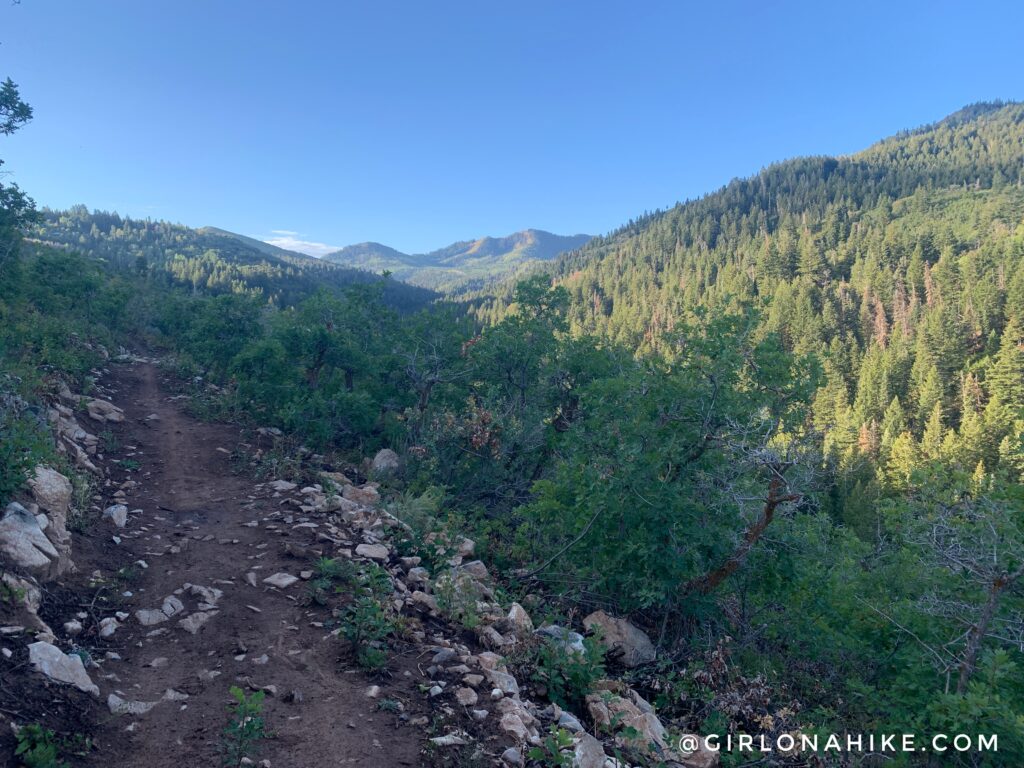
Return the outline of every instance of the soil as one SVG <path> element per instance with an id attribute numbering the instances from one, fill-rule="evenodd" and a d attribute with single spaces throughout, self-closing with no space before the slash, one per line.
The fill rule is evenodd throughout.
<path id="1" fill-rule="evenodd" d="M 372 677 L 355 667 L 344 641 L 321 625 L 330 615 L 303 599 L 307 589 L 303 581 L 279 590 L 261 582 L 278 571 L 296 575 L 313 564 L 285 553 L 285 543 L 307 546 L 314 542 L 315 531 L 281 524 L 276 531 L 244 525 L 282 508 L 280 495 L 234 468 L 230 457 L 242 439 L 238 427 L 201 421 L 184 412 L 184 399 L 173 397 L 174 380 L 151 363 L 115 366 L 105 384 L 111 400 L 125 410 L 125 422 L 109 426 L 119 447 L 104 458 L 113 483 L 103 493 L 112 493 L 125 479 L 139 482 L 124 501 L 133 513 L 123 530 L 106 520 L 94 520 L 86 531 L 74 534 L 73 553 L 78 573 L 49 588 L 42 616 L 60 636 L 64 622 L 81 609 L 91 612 L 84 633 L 74 640 L 101 664 L 89 672 L 103 695 L 99 701 L 64 686 L 45 684 L 34 674 L 31 686 L 18 685 L 18 677 L 28 674 L 26 659 L 14 658 L 16 674 L 0 679 L 0 709 L 24 723 L 26 710 L 59 733 L 90 733 L 93 746 L 72 765 L 161 768 L 220 765 L 232 685 L 251 691 L 273 685 L 262 706 L 269 738 L 263 739 L 254 761 L 269 760 L 273 768 L 320 766 L 421 766 L 423 730 L 407 722 L 430 709 L 416 683 L 417 649 L 392 654 L 386 673 Z M 154 626 L 141 626 L 134 614 L 139 609 L 158 608 L 187 583 L 222 590 L 214 615 L 193 635 L 178 626 L 178 620 L 199 610 L 200 597 L 178 592 L 187 612 Z M 112 692 L 129 701 L 161 702 L 144 715 L 113 715 L 105 701 Z M 110 639 L 98 638 L 97 621 L 117 610 L 132 613 Z M 378 708 L 383 700 L 402 703 L 402 714 Z M 188 695 L 186 700 L 160 700 L 168 690 Z M 25 690 L 36 691 L 32 702 L 10 695 Z M 10 734 L 3 734 L 0 755 L 9 755 Z M 366 696 L 371 684 L 381 687 L 376 699 Z M 256 588 L 245 581 L 250 570 L 258 576 Z M 109 651 L 120 655 L 120 660 L 104 658 Z M 104 497 L 103 506 L 117 501 Z"/>

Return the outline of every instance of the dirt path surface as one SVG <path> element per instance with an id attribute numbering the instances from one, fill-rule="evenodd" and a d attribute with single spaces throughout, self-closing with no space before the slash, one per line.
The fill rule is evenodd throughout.
<path id="1" fill-rule="evenodd" d="M 371 679 L 341 659 L 343 642 L 322 626 L 326 614 L 303 605 L 304 581 L 280 589 L 266 585 L 262 580 L 281 571 L 295 576 L 312 565 L 286 553 L 285 544 L 307 546 L 315 541 L 316 529 L 268 485 L 232 472 L 230 456 L 241 438 L 233 426 L 201 422 L 185 413 L 157 366 L 143 363 L 115 368 L 108 390 L 127 418 L 112 429 L 121 447 L 113 453 L 121 461 L 109 493 L 129 480 L 124 503 L 132 511 L 123 530 L 104 520 L 97 524 L 105 553 L 117 553 L 128 566 L 127 577 L 116 584 L 125 601 L 120 609 L 129 615 L 105 645 L 121 658 L 108 660 L 92 675 L 105 700 L 111 692 L 127 702 L 159 702 L 144 714 L 111 714 L 102 720 L 88 764 L 113 768 L 120 766 L 179 767 L 219 765 L 231 685 L 267 691 L 264 707 L 267 728 L 274 736 L 264 741 L 255 763 L 268 759 L 273 768 L 320 766 L 418 766 L 422 732 L 405 724 L 423 699 L 399 659 L 386 679 Z M 376 703 L 386 697 L 404 704 L 404 716 L 379 710 Z M 374 683 L 383 688 L 378 699 L 368 698 L 366 689 Z M 87 579 L 89 561 L 78 563 Z"/>

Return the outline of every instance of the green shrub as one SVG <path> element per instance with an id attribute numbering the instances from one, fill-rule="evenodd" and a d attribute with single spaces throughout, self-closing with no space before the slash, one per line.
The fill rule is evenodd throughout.
<path id="1" fill-rule="evenodd" d="M 232 686 L 229 691 L 236 703 L 230 707 L 231 718 L 223 733 L 223 765 L 227 768 L 236 768 L 259 749 L 259 741 L 266 737 L 265 724 L 262 714 L 262 707 L 265 694 L 262 690 L 247 696 L 243 690 L 237 686 Z"/>
<path id="2" fill-rule="evenodd" d="M 390 577 L 386 570 L 374 563 L 368 563 L 356 577 L 356 596 L 340 613 L 341 632 L 351 644 L 358 663 L 366 669 L 380 669 L 386 665 L 387 655 L 382 647 L 386 639 L 397 631 L 398 625 L 395 618 L 386 610 L 384 603 L 391 596 L 392 586 Z"/>
<path id="3" fill-rule="evenodd" d="M 37 724 L 29 724 L 19 730 L 16 737 L 17 745 L 14 753 L 23 768 L 69 768 L 69 764 L 61 759 L 60 748 L 53 730 L 45 729 Z"/>
<path id="4" fill-rule="evenodd" d="M 25 483 L 31 467 L 52 456 L 52 447 L 46 425 L 31 412 L 27 403 L 4 385 L 9 384 L 9 378 L 7 382 L 0 380 L 0 507 Z"/>
<path id="5" fill-rule="evenodd" d="M 553 725 L 540 746 L 532 748 L 528 753 L 528 757 L 545 768 L 569 768 L 575 763 L 571 752 L 562 752 L 574 746 L 571 732 Z"/>
<path id="6" fill-rule="evenodd" d="M 388 655 L 379 645 L 394 632 L 395 627 L 376 598 L 367 595 L 354 599 L 344 610 L 341 617 L 342 633 L 352 645 L 359 665 L 366 669 L 379 669 L 386 665 Z"/>
<path id="7" fill-rule="evenodd" d="M 532 649 L 528 663 L 532 670 L 532 680 L 546 689 L 548 699 L 567 709 L 578 710 L 586 695 L 592 691 L 594 683 L 605 677 L 602 648 L 596 638 L 584 638 L 584 652 L 574 651 L 558 641 L 547 638 Z"/>

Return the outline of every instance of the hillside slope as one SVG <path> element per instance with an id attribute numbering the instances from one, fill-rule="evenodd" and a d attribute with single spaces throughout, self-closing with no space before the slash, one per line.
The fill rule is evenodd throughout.
<path id="1" fill-rule="evenodd" d="M 47 244 L 68 248 L 105 261 L 120 269 L 146 272 L 171 284 L 185 285 L 196 291 L 215 293 L 243 293 L 265 297 L 267 301 L 280 305 L 291 305 L 322 287 L 338 291 L 349 286 L 379 282 L 379 275 L 327 262 L 212 227 L 194 229 L 170 222 L 132 219 L 101 211 L 90 212 L 83 206 L 75 206 L 66 211 L 43 209 L 41 222 L 29 235 Z M 431 291 L 387 280 L 384 286 L 385 296 L 390 305 L 406 310 L 420 308 L 436 297 Z"/>
<path id="2" fill-rule="evenodd" d="M 829 459 L 851 466 L 868 454 L 891 476 L 906 476 L 919 457 L 953 456 L 968 469 L 989 470 L 1010 463 L 1017 429 L 1003 407 L 1020 394 L 1006 383 L 1014 374 L 1024 314 L 1024 105 L 995 103 L 970 106 L 936 123 L 886 139 L 853 156 L 800 158 L 771 166 L 755 176 L 736 180 L 706 197 L 639 219 L 560 258 L 549 267 L 555 283 L 570 292 L 569 323 L 576 333 L 593 333 L 647 352 L 673 353 L 676 329 L 697 311 L 731 312 L 743 304 L 759 308 L 758 334 L 777 333 L 791 351 L 814 354 L 824 365 L 825 379 L 815 398 L 815 427 L 823 431 Z M 482 322 L 493 322 L 507 315 L 512 285 L 505 285 L 492 296 L 479 297 L 473 311 Z M 868 526 L 870 500 L 845 499 L 844 519 Z M 857 482 L 875 482 L 865 474 Z"/>

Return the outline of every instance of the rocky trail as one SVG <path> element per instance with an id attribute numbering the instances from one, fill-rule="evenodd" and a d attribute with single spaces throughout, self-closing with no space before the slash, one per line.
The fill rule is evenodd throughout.
<path id="1" fill-rule="evenodd" d="M 84 638 L 78 625 L 89 627 L 92 616 L 55 615 L 55 604 L 44 609 L 57 631 L 105 650 L 98 669 L 89 672 L 110 712 L 97 720 L 93 750 L 83 763 L 107 766 L 182 766 L 219 764 L 231 685 L 265 691 L 264 716 L 272 738 L 263 740 L 258 758 L 280 766 L 347 765 L 357 766 L 418 765 L 422 735 L 392 714 L 376 711 L 377 701 L 389 696 L 413 709 L 422 695 L 399 673 L 388 680 L 371 680 L 338 660 L 341 642 L 323 629 L 323 617 L 303 607 L 301 573 L 308 578 L 311 565 L 287 554 L 283 542 L 300 546 L 314 543 L 317 523 L 300 522 L 278 492 L 232 471 L 230 457 L 240 438 L 235 427 L 198 421 L 185 413 L 181 403 L 161 387 L 159 368 L 151 364 L 118 367 L 106 394 L 123 409 L 123 420 L 106 425 L 120 449 L 105 457 L 112 468 L 114 494 L 104 500 L 108 510 L 74 553 L 79 572 L 65 587 L 72 594 L 93 595 L 114 593 L 117 611 L 109 638 Z M 371 683 L 382 689 L 372 700 L 365 694 Z"/>
<path id="2" fill-rule="evenodd" d="M 420 736 L 412 729 L 396 727 L 395 717 L 375 712 L 362 675 L 339 664 L 339 642 L 322 628 L 323 616 L 312 616 L 299 599 L 309 565 L 285 554 L 281 540 L 308 545 L 315 539 L 316 523 L 300 523 L 281 502 L 280 493 L 232 472 L 229 458 L 240 436 L 233 427 L 200 422 L 184 414 L 180 404 L 161 391 L 157 367 L 146 364 L 122 372 L 113 395 L 124 407 L 126 417 L 120 438 L 127 458 L 138 463 L 139 484 L 124 501 L 144 512 L 130 515 L 119 544 L 130 552 L 138 583 L 130 585 L 132 619 L 117 634 L 122 660 L 110 671 L 116 694 L 128 702 L 161 702 L 132 725 L 122 717 L 110 718 L 96 740 L 115 749 L 100 760 L 104 766 L 137 765 L 140 754 L 154 767 L 209 764 L 216 762 L 230 684 L 266 691 L 264 716 L 273 735 L 259 753 L 273 765 L 417 765 Z M 409 689 L 387 693 L 409 701 Z M 272 587 L 266 582 L 277 574 L 288 575 Z"/>
<path id="3" fill-rule="evenodd" d="M 613 768 L 646 763 L 609 757 L 604 748 L 692 768 L 717 765 L 717 753 L 679 754 L 651 706 L 627 686 L 608 680 L 586 702 L 593 735 L 568 711 L 532 703 L 506 664 L 508 654 L 537 642 L 556 642 L 569 654 L 582 650 L 582 635 L 559 626 L 535 627 L 523 606 L 496 602 L 492 577 L 467 538 L 450 542 L 432 574 L 420 557 L 400 557 L 394 540 L 406 527 L 380 507 L 376 482 L 359 485 L 338 471 L 313 473 L 324 482 L 302 487 L 285 479 L 255 480 L 237 449 L 250 446 L 236 426 L 204 422 L 188 414 L 174 378 L 152 361 L 132 357 L 102 375 L 96 399 L 64 393 L 49 415 L 69 459 L 98 479 L 92 498 L 71 503 L 72 485 L 59 472 L 39 467 L 32 482 L 33 501 L 10 504 L 0 523 L 0 562 L 7 601 L 0 600 L 0 762 L 13 751 L 14 733 L 30 721 L 61 734 L 81 733 L 72 764 L 90 766 L 214 766 L 223 764 L 232 687 L 264 694 L 262 712 L 267 734 L 241 764 L 273 767 L 523 765 L 551 727 L 572 735 L 564 756 L 580 768 Z M 395 627 L 386 646 L 386 665 L 374 672 L 364 671 L 338 625 L 339 610 L 362 594 L 361 581 L 333 583 L 329 600 L 315 599 L 324 557 L 346 565 L 349 573 L 374 573 L 382 582 L 376 600 Z M 627 622 L 597 612 L 583 622 L 599 629 L 627 667 L 653 660 L 655 651 L 647 636 Z M 70 509 L 89 505 L 85 524 L 66 529 Z M 452 620 L 453 603 L 474 615 L 472 624 Z"/>

